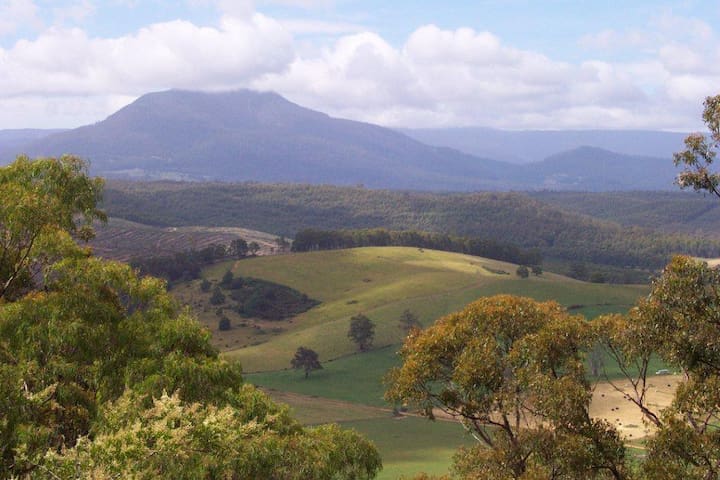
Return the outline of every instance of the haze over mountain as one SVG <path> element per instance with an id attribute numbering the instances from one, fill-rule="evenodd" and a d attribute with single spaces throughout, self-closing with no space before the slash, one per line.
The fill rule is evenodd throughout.
<path id="1" fill-rule="evenodd" d="M 686 133 L 640 130 L 531 130 L 515 131 L 476 127 L 433 129 L 400 129 L 403 133 L 426 144 L 454 148 L 469 154 L 519 164 L 537 162 L 561 152 L 587 146 L 599 148 L 627 155 L 652 157 L 671 158 L 673 153 L 682 149 Z"/>
<path id="2" fill-rule="evenodd" d="M 451 148 L 428 146 L 400 132 L 370 124 L 335 118 L 297 105 L 276 94 L 243 90 L 221 93 L 207 93 L 174 90 L 145 95 L 101 122 L 37 139 L 20 147 L 31 156 L 73 153 L 91 161 L 91 173 L 124 178 L 281 182 L 345 185 L 361 184 L 373 188 L 429 190 L 606 190 L 669 189 L 675 176 L 671 159 L 624 155 L 597 148 L 583 147 L 555 154 L 540 162 L 520 165 L 470 155 Z M 507 141 L 508 152 L 519 148 L 516 142 Z"/>

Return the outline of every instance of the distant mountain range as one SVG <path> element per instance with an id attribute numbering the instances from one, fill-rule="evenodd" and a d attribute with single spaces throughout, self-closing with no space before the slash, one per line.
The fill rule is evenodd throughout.
<path id="1" fill-rule="evenodd" d="M 553 140 L 542 140 L 541 132 L 528 132 L 523 148 L 551 151 L 551 155 L 541 161 L 521 165 L 473 155 L 445 146 L 430 146 L 401 132 L 365 123 L 335 118 L 297 105 L 276 94 L 244 90 L 224 93 L 207 93 L 174 90 L 144 95 L 101 122 L 67 131 L 0 131 L 0 160 L 8 163 L 20 150 L 32 156 L 72 153 L 90 160 L 92 174 L 126 178 L 280 182 L 345 185 L 363 185 L 374 188 L 450 191 L 501 190 L 627 190 L 672 188 L 675 171 L 669 156 L 659 157 L 621 154 L 595 147 L 576 147 L 564 152 L 552 151 Z M 639 133 L 638 143 L 643 143 L 644 135 L 662 138 L 668 145 L 675 141 L 659 132 Z M 510 156 L 521 149 L 520 140 L 507 141 L 504 147 Z M 502 149 L 502 137 L 513 132 L 492 131 L 497 133 L 498 148 Z M 571 136 L 573 132 L 549 132 L 550 137 Z M 633 133 L 627 133 L 625 143 L 630 144 Z M 677 149 L 683 146 L 679 135 Z"/>
<path id="2" fill-rule="evenodd" d="M 417 140 L 430 145 L 440 145 L 453 148 L 471 155 L 490 158 L 511 163 L 522 164 L 541 161 L 550 156 L 566 151 L 586 146 L 599 148 L 626 155 L 650 157 L 671 158 L 673 153 L 683 148 L 683 143 L 686 133 L 639 130 L 532 130 L 513 131 L 476 127 L 429 129 L 401 129 L 400 131 Z"/>

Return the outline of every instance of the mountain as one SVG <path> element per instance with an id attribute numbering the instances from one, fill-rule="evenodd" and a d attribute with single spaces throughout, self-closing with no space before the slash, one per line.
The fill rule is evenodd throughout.
<path id="1" fill-rule="evenodd" d="M 42 137 L 22 146 L 22 150 L 33 156 L 73 153 L 89 160 L 93 174 L 122 178 L 277 182 L 346 185 L 362 185 L 373 188 L 444 191 L 513 190 L 581 190 L 596 191 L 652 189 L 671 189 L 676 174 L 670 158 L 625 154 L 594 147 L 583 146 L 552 154 L 543 160 L 521 165 L 478 157 L 446 147 L 430 146 L 397 131 L 365 123 L 335 118 L 297 105 L 276 94 L 244 90 L 219 93 L 207 93 L 173 90 L 144 95 L 99 123 Z M 558 139 L 568 138 L 569 132 L 525 132 L 537 145 L 536 157 L 548 144 L 559 146 Z M 510 153 L 530 147 L 512 139 L 518 132 L 503 132 L 507 139 L 497 147 Z M 628 144 L 633 135 L 640 135 L 635 143 L 642 144 L 647 135 L 654 138 L 655 133 L 613 132 L 613 139 L 624 138 Z M 575 132 L 577 142 L 585 139 L 579 132 Z"/>
<path id="2" fill-rule="evenodd" d="M 18 154 L 23 153 L 23 147 L 29 143 L 38 139 L 63 131 L 60 129 L 7 129 L 5 130 L 0 130 L 0 164 L 4 161 L 10 161 L 15 158 Z"/>
<path id="3" fill-rule="evenodd" d="M 71 152 L 90 160 L 94 174 L 171 178 L 351 184 L 393 188 L 447 190 L 493 189 L 500 187 L 500 174 L 509 166 L 501 162 L 474 157 L 448 148 L 428 146 L 392 130 L 360 122 L 333 118 L 325 114 L 301 107 L 274 93 L 262 93 L 245 90 L 221 93 L 205 93 L 173 90 L 145 95 L 99 123 L 56 134 L 27 145 L 27 151 L 34 155 L 56 155 Z"/>
<path id="4" fill-rule="evenodd" d="M 594 147 L 581 147 L 553 155 L 540 162 L 522 165 L 518 173 L 517 180 L 528 185 L 527 190 L 612 191 L 631 190 L 666 190 L 675 188 L 673 184 L 679 170 L 670 159 L 654 157 L 625 155 Z"/>
<path id="5" fill-rule="evenodd" d="M 541 161 L 547 157 L 583 146 L 589 146 L 633 156 L 658 157 L 668 159 L 672 158 L 672 153 L 681 150 L 686 133 L 640 130 L 537 130 L 511 131 L 477 127 L 433 129 L 403 129 L 399 131 L 417 140 L 430 145 L 445 146 L 473 155 L 519 164 Z"/>

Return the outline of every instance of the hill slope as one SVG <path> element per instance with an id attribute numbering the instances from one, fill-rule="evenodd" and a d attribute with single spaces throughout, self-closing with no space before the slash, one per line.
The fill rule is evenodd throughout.
<path id="1" fill-rule="evenodd" d="M 221 93 L 170 91 L 147 94 L 99 123 L 54 135 L 28 145 L 27 150 L 34 155 L 54 155 L 71 152 L 91 160 L 94 173 L 181 178 L 355 184 L 361 183 L 376 187 L 448 189 L 470 189 L 493 188 L 498 172 L 507 167 L 503 163 L 477 158 L 446 148 L 428 146 L 392 130 L 364 123 L 334 118 L 296 105 L 276 94 L 243 90 Z"/>
<path id="2" fill-rule="evenodd" d="M 429 146 L 397 131 L 365 123 L 335 118 L 294 104 L 276 94 L 245 90 L 220 93 L 206 93 L 174 90 L 147 94 L 98 123 L 44 137 L 16 148 L 34 156 L 72 153 L 91 160 L 93 173 L 112 176 L 163 179 L 284 182 L 303 182 L 317 184 L 352 185 L 362 184 L 374 188 L 383 188 L 446 191 L 569 189 L 597 190 L 670 189 L 675 172 L 669 157 L 627 155 L 596 148 L 577 148 L 577 143 L 587 136 L 577 132 L 575 141 L 561 138 L 552 140 L 559 132 L 536 132 L 517 137 L 516 132 L 504 132 L 496 153 L 502 158 L 520 147 L 533 150 L 538 161 L 521 166 L 471 155 L 447 147 Z M 641 144 L 646 137 L 655 138 L 655 133 L 631 132 L 613 136 L 623 140 L 604 143 L 629 150 L 633 140 Z M 569 147 L 563 153 L 542 146 L 546 144 Z M 666 149 L 679 133 L 662 137 Z M 549 158 L 539 156 L 542 151 L 553 153 Z"/>
<path id="3" fill-rule="evenodd" d="M 222 335 L 217 340 L 221 346 L 232 351 L 229 356 L 240 359 L 246 371 L 286 369 L 297 347 L 302 345 L 316 350 L 324 361 L 354 353 L 357 349 L 346 336 L 350 317 L 362 312 L 377 324 L 374 345 L 380 347 L 399 343 L 404 335 L 398 324 L 401 312 L 410 308 L 426 326 L 438 317 L 456 310 L 480 296 L 498 293 L 516 293 L 542 299 L 556 299 L 566 306 L 582 304 L 586 309 L 577 310 L 592 316 L 600 311 L 625 310 L 647 288 L 588 284 L 550 273 L 521 280 L 515 274 L 516 265 L 467 255 L 405 247 L 367 247 L 355 249 L 263 257 L 218 265 L 205 270 L 206 277 L 218 282 L 230 266 L 236 276 L 259 278 L 286 285 L 322 302 L 317 306 L 291 320 L 261 322 L 263 333 L 252 333 L 242 341 L 252 344 L 233 351 L 233 344 L 225 347 Z M 175 291 L 186 303 L 197 304 L 199 292 L 196 282 Z M 213 329 L 214 312 L 199 316 Z M 230 300 L 223 306 L 236 323 L 242 321 L 231 312 Z"/>
<path id="4" fill-rule="evenodd" d="M 328 186 L 156 182 L 152 183 L 111 182 L 107 188 L 105 206 L 110 215 L 147 224 L 167 226 L 197 225 L 214 226 L 235 226 L 291 237 L 302 228 L 330 229 L 383 227 L 394 230 L 411 229 L 485 238 L 511 243 L 524 248 L 538 247 L 548 257 L 620 266 L 639 266 L 657 268 L 665 265 L 673 253 L 686 253 L 706 257 L 720 256 L 720 243 L 683 236 L 670 237 L 642 229 L 626 227 L 566 211 L 520 194 L 508 193 L 441 194 L 410 192 L 399 192 Z"/>
<path id="5" fill-rule="evenodd" d="M 682 149 L 685 133 L 635 130 L 574 130 L 566 131 L 541 130 L 507 131 L 488 128 L 469 127 L 463 128 L 429 129 L 403 129 L 399 131 L 426 144 L 453 148 L 472 155 L 492 158 L 513 163 L 524 164 L 541 161 L 555 154 L 585 146 L 594 147 L 631 156 L 641 156 L 662 158 L 666 160 L 672 159 L 672 153 Z"/>

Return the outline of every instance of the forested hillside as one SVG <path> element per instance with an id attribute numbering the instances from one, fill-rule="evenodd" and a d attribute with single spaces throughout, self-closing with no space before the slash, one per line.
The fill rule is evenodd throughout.
<path id="1" fill-rule="evenodd" d="M 626 192 L 551 192 L 531 192 L 530 196 L 544 202 L 567 210 L 617 222 L 621 224 L 645 227 L 667 232 L 682 232 L 720 238 L 720 205 L 717 200 L 708 196 L 691 192 L 648 192 L 644 191 Z"/>
<path id="2" fill-rule="evenodd" d="M 397 192 L 350 187 L 295 185 L 195 183 L 159 182 L 151 183 L 110 182 L 105 197 L 105 207 L 110 215 L 155 225 L 178 225 L 239 226 L 291 237 L 301 229 L 384 228 L 395 230 L 415 230 L 484 238 L 511 243 L 521 248 L 539 248 L 546 257 L 575 262 L 579 261 L 624 267 L 658 268 L 665 264 L 673 253 L 686 253 L 704 257 L 720 256 L 720 242 L 683 235 L 666 235 L 635 227 L 626 227 L 565 211 L 519 193 L 440 194 L 412 192 Z"/>

